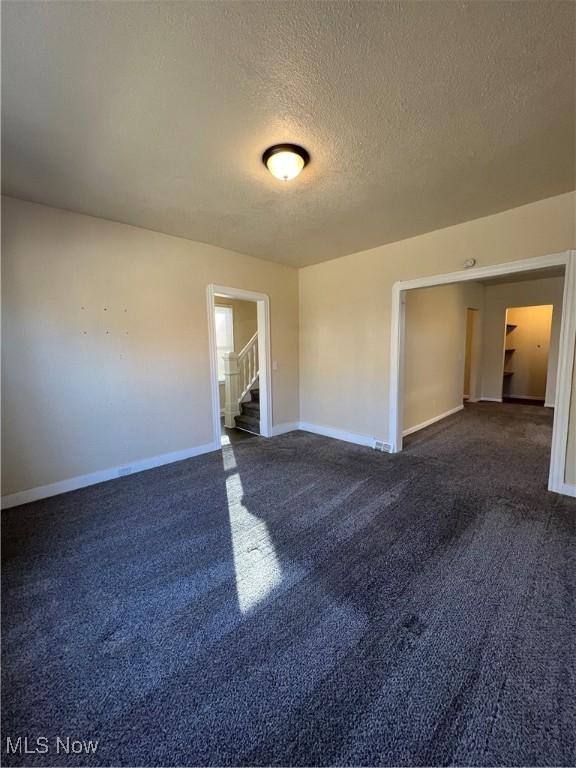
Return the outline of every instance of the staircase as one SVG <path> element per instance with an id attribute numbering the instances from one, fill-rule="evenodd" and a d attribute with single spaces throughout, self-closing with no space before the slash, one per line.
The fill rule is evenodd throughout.
<path id="1" fill-rule="evenodd" d="M 240 403 L 240 414 L 234 417 L 236 428 L 258 434 L 260 434 L 260 414 L 259 391 L 258 387 L 249 391 L 251 399 L 249 401 Z"/>
<path id="2" fill-rule="evenodd" d="M 260 435 L 259 371 L 258 344 L 258 333 L 256 332 L 245 346 L 239 353 L 227 352 L 223 353 L 225 385 L 225 396 L 224 423 L 227 428 L 236 428 L 255 433 Z"/>

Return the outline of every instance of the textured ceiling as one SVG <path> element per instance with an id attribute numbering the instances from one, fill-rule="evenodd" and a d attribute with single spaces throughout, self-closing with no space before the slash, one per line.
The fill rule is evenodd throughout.
<path id="1" fill-rule="evenodd" d="M 221 246 L 260 257 L 296 265 L 309 264 L 458 223 L 575 188 L 575 4 L 571 2 L 314 2 L 310 1 L 128 2 L 103 0 L 32 2 L 20 0 L 2 3 L 3 71 L 3 190 L 7 194 Z M 286 141 L 301 143 L 311 152 L 312 161 L 298 179 L 285 185 L 275 180 L 260 163 L 261 152 L 270 144 Z"/>

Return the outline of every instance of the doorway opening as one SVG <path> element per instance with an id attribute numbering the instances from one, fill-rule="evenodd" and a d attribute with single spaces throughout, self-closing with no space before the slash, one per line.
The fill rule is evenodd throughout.
<path id="1" fill-rule="evenodd" d="M 447 367 L 441 363 L 445 355 L 446 340 L 438 332 L 430 341 L 435 343 L 439 354 L 431 354 L 432 344 L 422 341 L 431 335 L 432 322 L 422 322 L 421 349 L 415 349 L 414 338 L 406 338 L 406 305 L 411 293 L 427 294 L 422 289 L 459 284 L 473 288 L 473 283 L 499 287 L 500 283 L 520 285 L 527 281 L 538 282 L 547 278 L 559 280 L 561 313 L 552 313 L 556 318 L 556 339 L 557 357 L 547 365 L 545 401 L 554 408 L 550 442 L 550 461 L 548 477 L 548 490 L 574 495 L 573 481 L 566 475 L 570 408 L 576 334 L 576 251 L 567 251 L 562 253 L 397 283 L 393 286 L 389 423 L 390 429 L 389 444 L 391 452 L 401 451 L 404 436 L 435 422 L 462 408 L 462 399 L 460 406 L 451 408 L 443 400 L 433 403 L 435 410 L 442 411 L 438 416 L 431 416 L 420 408 L 421 398 L 417 404 L 420 410 L 414 409 L 415 399 L 405 395 L 404 384 L 409 377 L 428 392 L 427 407 L 434 398 L 433 386 L 428 372 L 436 367 L 445 375 Z M 515 301 L 502 306 L 502 314 L 493 311 L 485 304 L 483 308 L 484 318 L 476 317 L 482 327 L 482 349 L 491 344 L 496 351 L 496 364 L 482 371 L 480 400 L 502 402 L 505 358 L 516 353 L 506 352 L 504 328 L 505 309 L 514 309 Z M 462 311 L 460 323 L 462 344 L 459 363 L 451 358 L 460 393 L 466 380 L 464 315 Z M 415 376 L 419 359 L 427 361 L 425 374 Z M 450 305 L 442 301 L 434 319 L 450 310 Z M 470 361 L 470 390 L 473 377 L 473 355 Z M 552 322 L 550 347 L 554 341 L 554 320 Z M 411 414 L 414 425 L 406 424 L 407 414 Z M 491 292 L 497 298 L 498 289 Z"/>
<path id="2" fill-rule="evenodd" d="M 212 388 L 212 405 L 214 442 L 222 446 L 259 436 L 271 436 L 271 421 L 269 300 L 266 295 L 242 289 L 213 285 L 209 285 L 207 291 Z"/>
<path id="3" fill-rule="evenodd" d="M 554 399 L 550 392 L 551 387 L 550 376 L 552 372 L 549 363 L 551 348 L 552 322 L 554 305 L 548 305 L 510 307 L 506 309 L 504 333 L 502 376 L 502 402 L 539 405 L 544 406 L 546 402 Z"/>

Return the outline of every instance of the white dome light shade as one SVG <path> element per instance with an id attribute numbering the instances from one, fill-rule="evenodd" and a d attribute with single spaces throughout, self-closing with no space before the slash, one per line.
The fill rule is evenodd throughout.
<path id="1" fill-rule="evenodd" d="M 262 159 L 267 168 L 274 177 L 282 181 L 287 181 L 297 177 L 309 161 L 309 154 L 305 149 L 297 145 L 289 144 L 280 144 L 269 148 L 263 154 Z"/>
<path id="2" fill-rule="evenodd" d="M 296 154 L 288 151 L 283 151 L 275 154 L 270 157 L 267 162 L 267 168 L 276 178 L 285 181 L 290 180 L 296 177 L 304 167 L 304 162 L 303 158 Z"/>

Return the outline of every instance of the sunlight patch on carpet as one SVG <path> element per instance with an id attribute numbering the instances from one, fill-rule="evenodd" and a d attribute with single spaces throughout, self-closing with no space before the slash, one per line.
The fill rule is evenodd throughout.
<path id="1" fill-rule="evenodd" d="M 244 492 L 239 474 L 235 472 L 226 478 L 226 488 L 236 579 L 236 584 L 239 607 L 243 613 L 248 612 L 269 595 L 282 582 L 282 570 L 271 539 L 266 523 L 248 510 L 244 503 Z"/>

